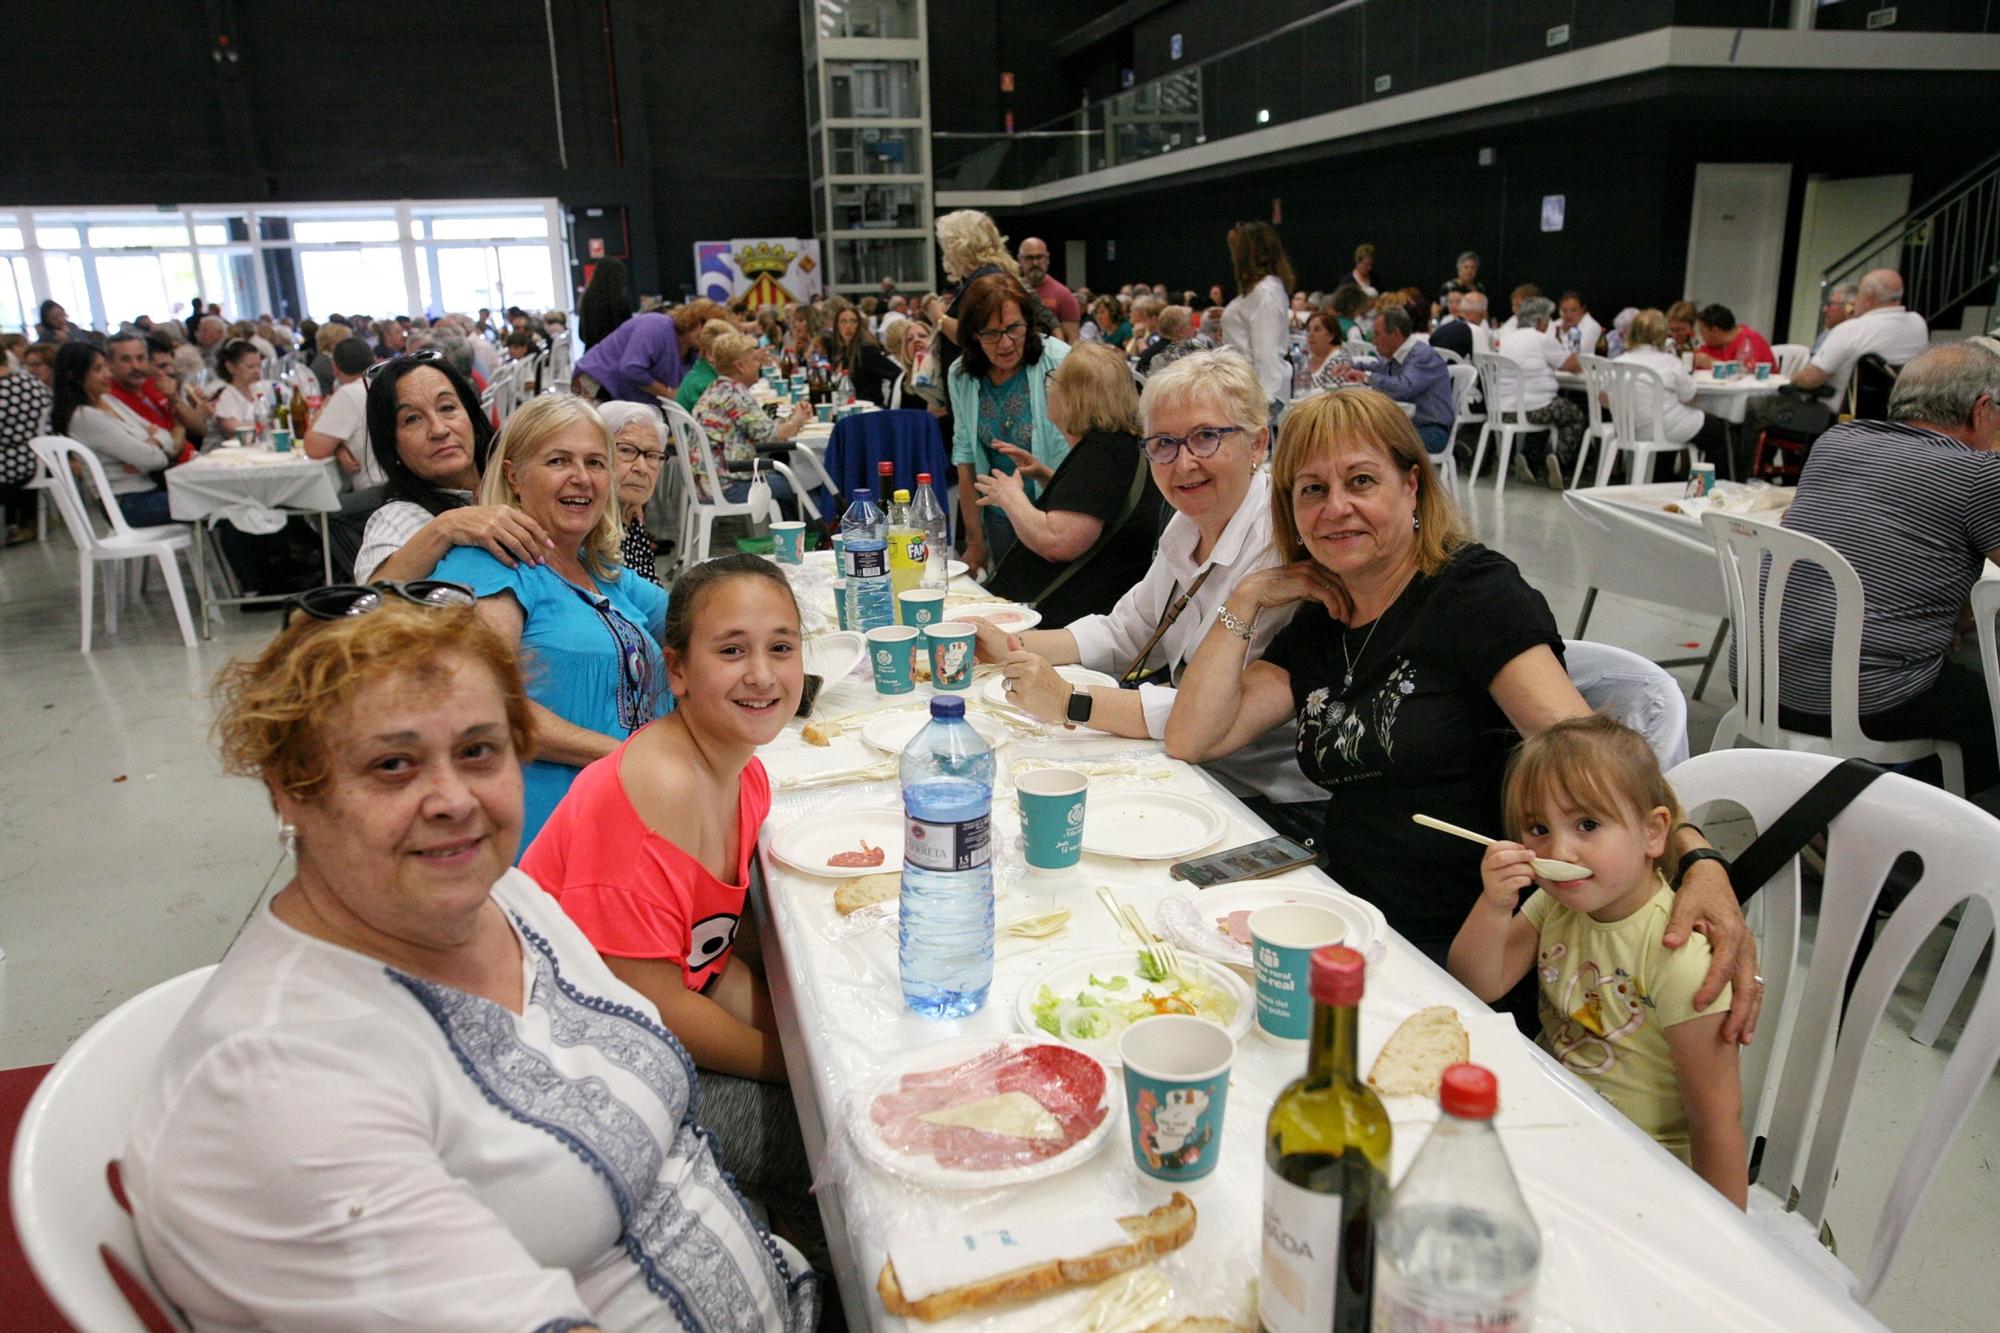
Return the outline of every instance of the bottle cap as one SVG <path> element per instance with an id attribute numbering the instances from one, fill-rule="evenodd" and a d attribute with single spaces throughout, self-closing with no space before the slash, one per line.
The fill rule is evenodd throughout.
<path id="1" fill-rule="evenodd" d="M 908 490 L 899 488 L 894 493 L 892 498 L 894 503 L 901 504 L 905 504 L 909 503 L 911 499 L 911 495 Z"/>
<path id="2" fill-rule="evenodd" d="M 932 698 L 930 710 L 932 718 L 963 719 L 965 711 L 965 704 L 963 699 L 953 695 L 937 695 Z"/>
<path id="3" fill-rule="evenodd" d="M 1461 1063 L 1450 1066 L 1443 1072 L 1440 1089 L 1440 1105 L 1444 1112 L 1463 1119 L 1489 1120 L 1497 1113 L 1498 1099 L 1497 1079 L 1491 1071 L 1475 1064 Z"/>
<path id="4" fill-rule="evenodd" d="M 1362 954 L 1350 947 L 1334 945 L 1320 948 L 1313 952 L 1310 959 L 1309 990 L 1312 1000 L 1318 1003 L 1343 1006 L 1354 1006 L 1360 1003 L 1364 991 L 1365 960 Z"/>
<path id="5" fill-rule="evenodd" d="M 852 493 L 852 500 L 856 502 L 861 502 L 865 501 L 872 502 L 873 498 L 873 490 L 866 488 L 857 488 Z"/>
<path id="6" fill-rule="evenodd" d="M 919 473 L 917 477 L 918 483 L 923 486 L 927 486 L 931 485 L 933 480 L 932 474 L 926 473 Z"/>

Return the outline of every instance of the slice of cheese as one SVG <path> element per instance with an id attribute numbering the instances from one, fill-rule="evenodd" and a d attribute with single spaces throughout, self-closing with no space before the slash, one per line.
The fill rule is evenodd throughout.
<path id="1" fill-rule="evenodd" d="M 1024 1092 L 1011 1091 L 923 1114 L 918 1118 L 924 1122 L 953 1127 L 962 1127 L 1035 1141 L 1050 1141 L 1062 1138 L 1063 1131 L 1059 1121 L 1041 1104 Z"/>

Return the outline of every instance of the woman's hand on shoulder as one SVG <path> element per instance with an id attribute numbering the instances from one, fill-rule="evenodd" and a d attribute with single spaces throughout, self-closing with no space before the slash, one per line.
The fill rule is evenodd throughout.
<path id="1" fill-rule="evenodd" d="M 1531 870 L 1535 854 L 1519 843 L 1500 840 L 1488 846 L 1481 863 L 1482 898 L 1490 906 L 1503 907 L 1511 913 L 1519 903 L 1521 892 L 1537 887 Z"/>
<path id="2" fill-rule="evenodd" d="M 1306 601 L 1316 602 L 1325 607 L 1333 618 L 1344 622 L 1352 613 L 1352 604 L 1340 578 L 1309 559 L 1302 559 L 1291 563 L 1259 571 L 1240 581 L 1227 597 L 1227 604 L 1236 614 L 1246 616 L 1265 609 L 1279 608 Z"/>
<path id="3" fill-rule="evenodd" d="M 454 546 L 476 546 L 486 550 L 510 569 L 522 564 L 534 566 L 544 563 L 555 548 L 553 542 L 539 525 L 522 511 L 506 505 L 481 505 L 457 508 L 440 515 L 435 521 Z"/>

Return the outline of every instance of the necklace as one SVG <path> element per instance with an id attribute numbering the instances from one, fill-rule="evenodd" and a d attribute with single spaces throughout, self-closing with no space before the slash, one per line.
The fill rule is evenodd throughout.
<path id="1" fill-rule="evenodd" d="M 1371 624 L 1358 653 L 1350 657 L 1348 650 L 1348 632 L 1344 627 L 1341 637 L 1341 644 L 1345 666 L 1342 688 L 1344 693 L 1352 688 L 1357 666 L 1363 660 L 1374 633 L 1393 607 L 1415 572 L 1413 569 Z"/>

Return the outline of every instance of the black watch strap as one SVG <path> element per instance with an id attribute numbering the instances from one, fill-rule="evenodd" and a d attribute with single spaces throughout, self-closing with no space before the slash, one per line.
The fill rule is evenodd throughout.
<path id="1" fill-rule="evenodd" d="M 1727 873 L 1730 867 L 1729 860 L 1721 852 L 1709 847 L 1698 847 L 1690 850 L 1682 855 L 1675 870 L 1670 887 L 1676 891 L 1680 888 L 1687 874 L 1694 864 L 1703 860 L 1713 860 L 1720 864 Z"/>
<path id="2" fill-rule="evenodd" d="M 1072 688 L 1066 707 L 1066 718 L 1070 723 L 1084 725 L 1090 722 L 1094 704 L 1093 696 L 1087 688 Z"/>

